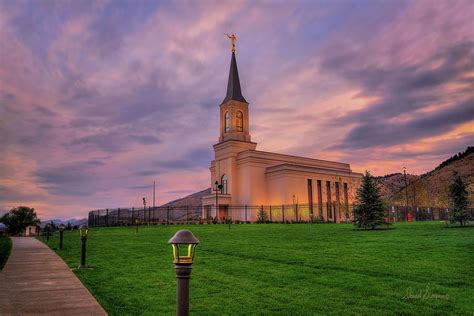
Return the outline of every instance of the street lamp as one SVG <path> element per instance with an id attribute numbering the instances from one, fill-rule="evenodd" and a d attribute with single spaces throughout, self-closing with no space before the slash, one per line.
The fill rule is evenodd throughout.
<path id="1" fill-rule="evenodd" d="M 81 255 L 80 264 L 79 268 L 87 268 L 86 263 L 85 265 L 86 253 L 86 244 L 88 232 L 89 231 L 86 225 L 82 225 L 79 231 L 80 231 L 80 236 L 82 245 L 81 246 Z"/>
<path id="2" fill-rule="evenodd" d="M 64 224 L 60 224 L 58 228 L 59 228 L 60 236 L 60 242 L 59 247 L 61 251 L 63 248 L 63 236 L 65 228 Z"/>
<path id="3" fill-rule="evenodd" d="M 408 192 L 406 172 L 406 167 L 403 167 L 404 178 L 405 186 L 406 203 L 406 219 L 408 222 Z"/>
<path id="4" fill-rule="evenodd" d="M 175 270 L 177 279 L 177 292 L 176 315 L 181 316 L 185 316 L 189 315 L 189 283 L 196 246 L 201 242 L 188 230 L 180 230 L 167 242 L 172 245 L 173 253 L 173 262 L 175 266 Z"/>
<path id="5" fill-rule="evenodd" d="M 50 224 L 47 224 L 45 228 L 46 230 L 47 243 L 48 241 L 49 243 L 50 231 Z"/>
<path id="6" fill-rule="evenodd" d="M 146 208 L 146 199 L 147 198 L 143 197 L 143 202 L 144 210 L 143 219 L 145 222 Z"/>
<path id="7" fill-rule="evenodd" d="M 218 219 L 218 193 L 223 190 L 221 189 L 223 188 L 222 184 L 219 184 L 217 180 L 216 180 L 214 184 L 215 186 L 216 187 L 212 190 L 216 193 L 216 219 Z"/>

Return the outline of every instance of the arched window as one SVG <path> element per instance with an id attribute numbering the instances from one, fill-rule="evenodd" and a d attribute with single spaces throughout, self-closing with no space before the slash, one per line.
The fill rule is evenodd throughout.
<path id="1" fill-rule="evenodd" d="M 237 125 L 237 131 L 242 132 L 243 132 L 243 113 L 241 111 L 237 111 L 236 118 L 237 118 L 237 122 L 236 127 Z"/>
<path id="2" fill-rule="evenodd" d="M 222 188 L 221 193 L 224 194 L 228 194 L 228 179 L 227 175 L 224 174 L 221 179 Z"/>
<path id="3" fill-rule="evenodd" d="M 225 125 L 224 128 L 225 132 L 229 132 L 230 130 L 230 113 L 227 111 L 225 114 L 225 123 L 224 121 Z"/>

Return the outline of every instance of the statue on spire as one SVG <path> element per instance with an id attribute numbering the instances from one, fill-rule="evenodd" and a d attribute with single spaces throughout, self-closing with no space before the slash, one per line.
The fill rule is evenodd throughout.
<path id="1" fill-rule="evenodd" d="M 231 35 L 227 33 L 224 34 L 228 36 L 227 37 L 231 39 L 232 49 L 233 54 L 235 51 L 235 45 L 236 37 L 234 33 L 231 34 Z"/>

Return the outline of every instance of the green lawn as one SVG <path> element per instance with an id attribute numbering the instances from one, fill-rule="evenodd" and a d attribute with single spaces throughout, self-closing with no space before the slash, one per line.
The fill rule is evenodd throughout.
<path id="1" fill-rule="evenodd" d="M 474 227 L 460 228 L 446 228 L 440 222 L 412 223 L 396 224 L 392 230 L 369 231 L 357 231 L 345 224 L 299 224 L 233 225 L 230 231 L 223 225 L 158 226 L 141 227 L 137 235 L 134 227 L 92 228 L 89 233 L 87 262 L 94 269 L 75 271 L 78 276 L 111 315 L 138 314 L 173 314 L 175 310 L 175 277 L 170 247 L 166 242 L 178 229 L 190 228 L 202 243 L 197 248 L 191 283 L 190 312 L 196 315 L 291 314 L 470 314 L 474 314 Z M 80 241 L 78 231 L 65 233 L 65 249 L 59 253 L 70 267 L 78 267 L 79 261 Z M 57 232 L 50 240 L 49 245 L 54 248 L 59 244 Z"/>
<path id="2" fill-rule="evenodd" d="M 0 237 L 0 270 L 2 270 L 10 254 L 11 248 L 11 241 L 9 237 Z"/>

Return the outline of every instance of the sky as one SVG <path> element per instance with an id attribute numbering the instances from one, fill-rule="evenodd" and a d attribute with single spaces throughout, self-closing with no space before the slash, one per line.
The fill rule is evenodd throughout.
<path id="1" fill-rule="evenodd" d="M 83 218 L 93 209 L 142 205 L 142 196 L 151 202 L 153 181 L 156 181 L 156 205 L 210 187 L 209 165 L 214 156 L 212 145 L 218 141 L 219 105 L 225 96 L 231 55 L 230 44 L 225 32 L 237 34 L 236 54 L 243 94 L 250 105 L 250 132 L 259 150 L 269 151 L 350 163 L 354 172 L 369 170 L 376 175 L 400 172 L 405 165 L 409 173 L 419 174 L 430 170 L 442 161 L 474 142 L 474 1 L 441 0 L 419 1 L 361 0 L 307 1 L 175 1 L 0 0 L 0 211 L 20 205 L 34 206 L 40 218 Z"/>

